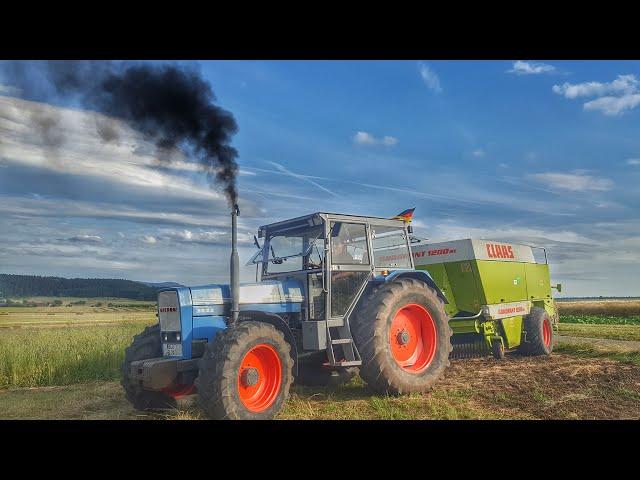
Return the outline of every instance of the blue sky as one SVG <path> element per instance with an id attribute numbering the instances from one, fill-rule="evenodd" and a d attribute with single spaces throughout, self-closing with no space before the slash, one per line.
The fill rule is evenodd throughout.
<path id="1" fill-rule="evenodd" d="M 547 247 L 554 281 L 563 282 L 565 295 L 640 295 L 640 189 L 640 63 L 599 61 L 248 61 L 196 62 L 205 78 L 209 80 L 221 106 L 233 112 L 240 129 L 232 143 L 239 150 L 242 248 L 241 261 L 252 255 L 251 236 L 260 224 L 321 210 L 388 217 L 408 207 L 416 207 L 414 222 L 416 234 L 435 240 L 475 237 L 528 243 Z M 201 175 L 186 160 L 168 169 L 154 159 L 152 147 L 136 133 L 117 121 L 95 113 L 29 101 L 0 76 L 0 272 L 9 273 L 128 278 L 149 281 L 176 281 L 191 284 L 228 280 L 228 214 L 222 194 L 210 190 Z M 42 132 L 32 130 L 33 116 L 56 117 L 65 139 L 54 154 L 44 152 Z M 122 132 L 118 144 L 102 144 L 94 133 L 97 123 L 110 121 Z M 249 281 L 254 271 L 247 268 L 242 274 Z"/>

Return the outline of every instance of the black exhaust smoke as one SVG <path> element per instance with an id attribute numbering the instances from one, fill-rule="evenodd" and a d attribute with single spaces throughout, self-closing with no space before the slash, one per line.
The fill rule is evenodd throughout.
<path id="1" fill-rule="evenodd" d="M 162 162 L 171 162 L 170 155 L 163 154 L 174 148 L 181 149 L 189 158 L 198 162 L 211 184 L 217 182 L 221 184 L 232 209 L 232 249 L 230 267 L 230 286 L 232 294 L 232 322 L 237 321 L 239 309 L 239 264 L 237 248 L 237 218 L 239 214 L 236 183 L 237 170 L 237 150 L 230 146 L 231 137 L 237 132 L 237 125 L 231 113 L 215 105 L 216 98 L 210 84 L 194 69 L 169 65 L 136 64 L 104 61 L 52 61 L 48 62 L 5 62 L 0 64 L 6 78 L 22 91 L 23 96 L 38 101 L 64 100 L 78 102 L 84 107 L 124 121 L 132 128 L 155 142 Z M 118 141 L 117 132 L 107 124 L 96 124 L 96 132 L 104 142 Z M 57 118 L 53 117 L 38 127 L 46 134 Z M 47 148 L 50 139 L 46 137 L 44 143 Z"/>
<path id="2" fill-rule="evenodd" d="M 171 160 L 161 152 L 176 148 L 184 152 L 189 158 L 198 162 L 211 184 L 218 182 L 223 188 L 230 206 L 237 204 L 236 174 L 238 170 L 236 149 L 230 146 L 231 137 L 237 132 L 237 125 L 232 114 L 215 104 L 216 98 L 210 84 L 193 68 L 170 65 L 159 65 L 103 61 L 49 61 L 45 62 L 2 62 L 3 75 L 28 98 L 37 101 L 66 100 L 76 102 L 85 107 L 122 120 L 156 144 L 163 162 Z M 117 132 L 105 125 L 97 125 L 97 133 L 104 142 L 117 141 Z M 49 124 L 56 119 L 48 119 Z"/>

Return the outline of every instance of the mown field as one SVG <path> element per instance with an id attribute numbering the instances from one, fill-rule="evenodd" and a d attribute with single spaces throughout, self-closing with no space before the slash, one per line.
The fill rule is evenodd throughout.
<path id="1" fill-rule="evenodd" d="M 291 399 L 279 418 L 368 418 L 391 419 L 427 418 L 640 418 L 640 351 L 586 343 L 582 345 L 560 345 L 552 357 L 531 359 L 512 354 L 502 363 L 491 358 L 454 361 L 446 376 L 431 393 L 397 398 L 380 397 L 371 394 L 358 377 L 349 385 L 330 390 L 294 387 Z M 134 335 L 156 320 L 154 302 L 137 302 L 126 299 L 62 299 L 61 306 L 48 306 L 55 298 L 30 299 L 45 305 L 30 307 L 0 307 L 0 418 L 199 418 L 200 414 L 189 399 L 181 403 L 178 411 L 153 414 L 135 412 L 126 404 L 118 383 L 124 350 Z M 558 333 L 568 336 L 640 341 L 640 301 L 630 302 L 559 302 L 561 317 Z"/>

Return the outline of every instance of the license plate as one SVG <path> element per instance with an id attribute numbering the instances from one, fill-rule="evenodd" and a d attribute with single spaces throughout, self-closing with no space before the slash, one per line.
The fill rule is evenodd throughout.
<path id="1" fill-rule="evenodd" d="M 182 344 L 180 343 L 165 343 L 167 344 L 163 344 L 163 356 L 182 356 Z"/>

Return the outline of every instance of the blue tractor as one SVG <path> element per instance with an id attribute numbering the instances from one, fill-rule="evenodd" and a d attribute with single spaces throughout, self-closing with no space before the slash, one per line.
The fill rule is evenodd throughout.
<path id="1" fill-rule="evenodd" d="M 172 407 L 180 396 L 197 393 L 201 409 L 212 419 L 271 419 L 283 408 L 293 382 L 304 385 L 336 385 L 347 381 L 358 373 L 374 392 L 393 395 L 424 391 L 432 386 L 449 364 L 451 332 L 444 306 L 446 299 L 427 272 L 415 270 L 411 252 L 410 227 L 400 216 L 393 219 L 326 213 L 316 213 L 260 227 L 255 242 L 258 250 L 247 264 L 256 266 L 256 283 L 240 284 L 237 248 L 237 218 L 239 211 L 236 205 L 232 212 L 231 284 L 165 289 L 158 294 L 158 324 L 146 328 L 126 350 L 122 383 L 129 401 L 139 410 Z"/>

